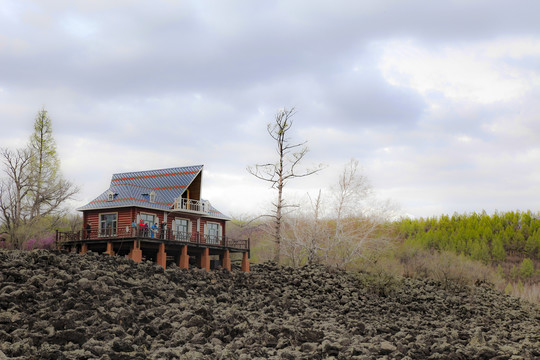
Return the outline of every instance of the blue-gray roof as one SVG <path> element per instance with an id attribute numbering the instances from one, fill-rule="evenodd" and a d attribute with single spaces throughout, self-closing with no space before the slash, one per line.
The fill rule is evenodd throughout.
<path id="1" fill-rule="evenodd" d="M 77 209 L 79 211 L 95 209 L 135 206 L 167 211 L 173 209 L 175 200 L 181 196 L 193 181 L 203 170 L 203 165 L 192 166 L 153 170 L 123 173 L 117 173 L 112 176 L 110 187 L 100 195 L 89 203 Z M 210 205 L 209 216 L 230 220 L 231 219 Z M 150 203 L 150 194 L 155 193 L 155 201 Z M 109 194 L 113 194 L 113 200 L 109 201 Z"/>

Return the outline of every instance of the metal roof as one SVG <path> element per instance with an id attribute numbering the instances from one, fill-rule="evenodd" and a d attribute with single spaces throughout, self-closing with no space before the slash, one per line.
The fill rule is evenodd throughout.
<path id="1" fill-rule="evenodd" d="M 113 174 L 111 181 L 110 187 L 89 203 L 77 209 L 81 211 L 95 209 L 100 209 L 121 207 L 136 206 L 160 210 L 171 210 L 175 200 L 183 194 L 199 173 L 202 173 L 203 165 L 192 166 L 153 170 L 122 173 Z M 230 218 L 211 206 L 210 207 L 209 216 L 229 220 Z M 156 197 L 154 202 L 150 202 L 149 195 L 153 192 Z M 109 194 L 113 193 L 113 200 L 109 202 Z"/>

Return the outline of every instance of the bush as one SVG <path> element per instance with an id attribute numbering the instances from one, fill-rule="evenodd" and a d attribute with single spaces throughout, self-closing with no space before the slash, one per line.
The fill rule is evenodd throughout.
<path id="1" fill-rule="evenodd" d="M 472 285 L 480 283 L 488 283 L 496 286 L 502 282 L 502 278 L 490 267 L 479 262 L 474 261 L 464 256 L 447 251 L 423 250 L 416 248 L 410 248 L 406 247 L 398 250 L 395 254 L 396 257 L 402 265 L 403 275 L 407 277 L 422 278 L 430 278 L 438 281 L 445 287 L 451 287 L 457 285 Z"/>
<path id="2" fill-rule="evenodd" d="M 50 250 L 54 248 L 55 242 L 55 238 L 54 234 L 49 236 L 45 238 L 35 239 L 28 240 L 25 245 L 25 249 L 28 250 L 39 249 L 43 249 Z"/>

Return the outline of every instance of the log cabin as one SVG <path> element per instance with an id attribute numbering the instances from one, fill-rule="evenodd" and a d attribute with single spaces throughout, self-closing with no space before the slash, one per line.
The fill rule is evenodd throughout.
<path id="1" fill-rule="evenodd" d="M 201 197 L 203 173 L 203 165 L 191 166 L 113 174 L 109 188 L 89 203 L 77 209 L 83 213 L 83 230 L 77 233 L 67 233 L 57 232 L 57 240 L 61 247 L 73 251 L 84 253 L 90 250 L 96 252 L 129 257 L 136 262 L 147 260 L 154 261 L 165 268 L 169 264 L 173 263 L 181 268 L 196 266 L 207 270 L 220 266 L 231 271 L 231 253 L 242 253 L 242 271 L 249 271 L 249 256 L 250 244 L 249 240 L 229 239 L 226 234 L 226 223 L 231 219 L 212 206 L 210 202 Z"/>

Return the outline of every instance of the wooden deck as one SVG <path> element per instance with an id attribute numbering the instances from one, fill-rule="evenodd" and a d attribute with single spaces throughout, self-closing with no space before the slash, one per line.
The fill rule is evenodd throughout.
<path id="1" fill-rule="evenodd" d="M 242 271 L 249 272 L 250 240 L 231 239 L 226 237 L 210 236 L 197 233 L 195 234 L 181 233 L 170 231 L 153 231 L 146 229 L 138 229 L 126 228 L 125 231 L 90 231 L 64 232 L 56 231 L 56 241 L 58 248 L 81 253 L 85 253 L 89 251 L 119 256 L 127 256 L 136 262 L 145 261 L 153 261 L 165 268 L 172 263 L 181 268 L 200 267 L 208 271 L 220 266 L 231 271 L 231 254 L 238 253 L 242 254 Z"/>
<path id="2" fill-rule="evenodd" d="M 226 237 L 204 235 L 199 233 L 182 233 L 169 230 L 159 230 L 153 231 L 150 229 L 137 229 L 129 228 L 115 231 L 109 230 L 103 231 L 93 230 L 89 231 L 67 232 L 63 232 L 57 231 L 56 236 L 57 243 L 60 247 L 64 245 L 71 246 L 82 243 L 103 243 L 110 242 L 114 243 L 132 240 L 139 240 L 152 243 L 165 243 L 169 245 L 186 245 L 200 247 L 227 249 L 233 252 L 244 252 L 250 250 L 250 239 L 234 239 Z"/>

